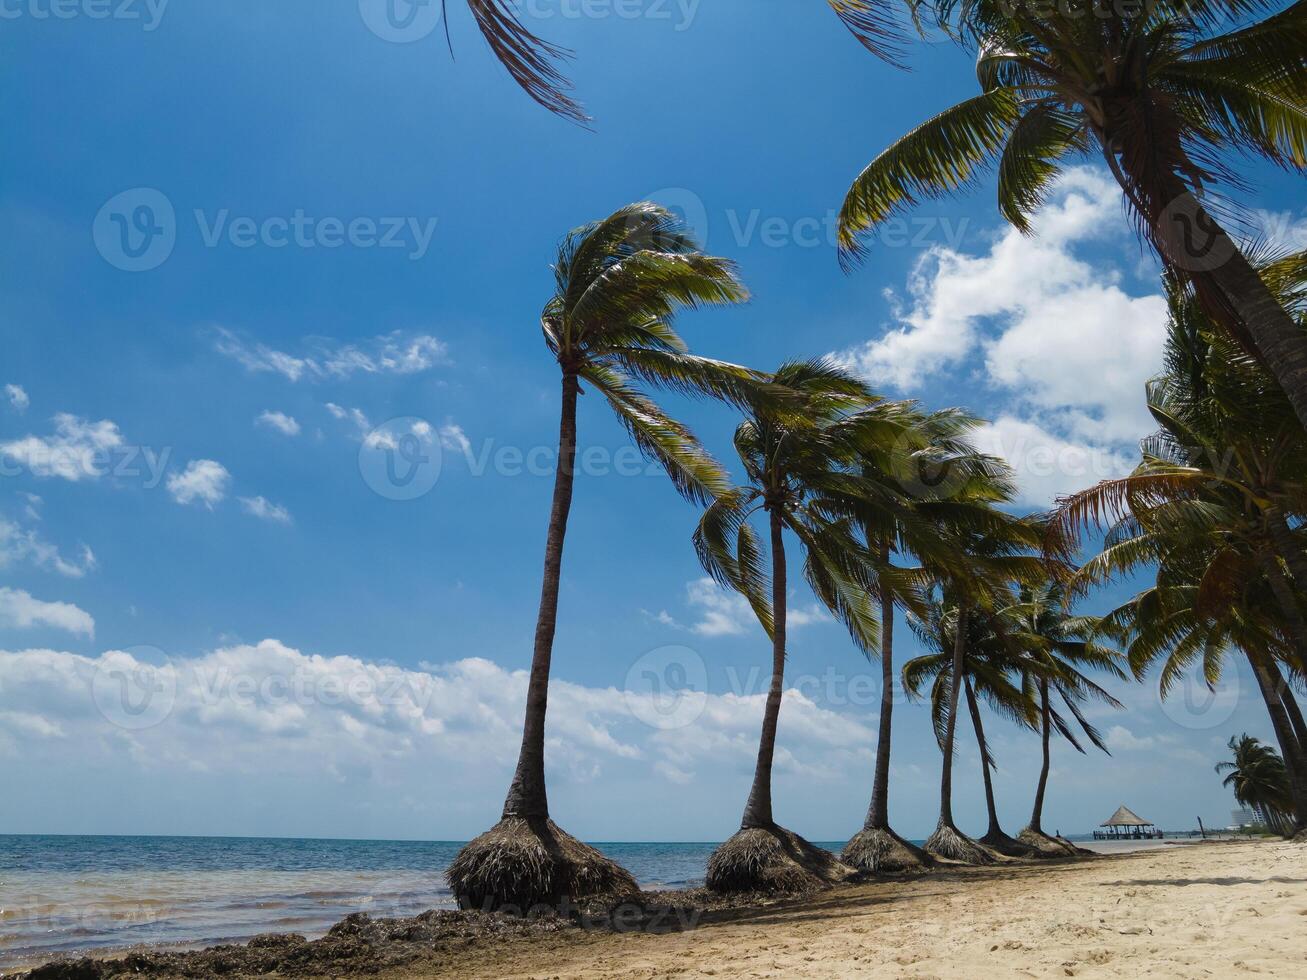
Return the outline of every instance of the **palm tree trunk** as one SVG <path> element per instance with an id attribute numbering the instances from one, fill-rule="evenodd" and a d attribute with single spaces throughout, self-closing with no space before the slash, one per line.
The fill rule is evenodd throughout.
<path id="1" fill-rule="evenodd" d="M 787 584 L 782 520 L 778 509 L 773 508 L 769 511 L 771 536 L 772 572 L 773 659 L 771 682 L 767 699 L 753 786 L 742 819 L 741 829 L 774 827 L 771 778 L 778 721 L 783 691 L 785 659 Z"/>
<path id="2" fill-rule="evenodd" d="M 887 589 L 881 588 L 881 662 L 882 684 L 877 751 L 872 796 L 864 829 L 889 830 L 888 805 L 888 785 L 891 754 L 891 720 L 894 701 L 893 634 L 894 599 Z M 884 564 L 888 566 L 889 548 L 887 543 L 882 543 L 881 557 Z"/>
<path id="3" fill-rule="evenodd" d="M 1300 749 L 1270 669 L 1261 658 L 1245 651 L 1265 702 L 1288 772 L 1290 788 L 1297 814 L 1296 829 L 1300 830 L 1307 829 L 1307 785 L 1304 781 Z"/>
<path id="4" fill-rule="evenodd" d="M 1042 835 L 1042 815 L 1050 766 L 1050 745 L 1051 727 L 1048 682 L 1045 678 L 1039 682 L 1041 713 L 1042 762 L 1029 829 Z"/>
<path id="5" fill-rule="evenodd" d="M 997 813 L 991 775 L 991 761 L 984 732 L 982 718 L 969 676 L 964 678 L 964 689 L 980 753 L 989 824 L 987 836 L 1003 836 Z"/>
<path id="6" fill-rule="evenodd" d="M 950 680 L 949 713 L 946 725 L 941 781 L 941 801 L 940 826 L 956 829 L 951 806 L 952 768 L 956 728 L 956 720 L 963 667 L 967 608 L 959 602 L 952 664 L 952 676 Z"/>
<path id="7" fill-rule="evenodd" d="M 1282 510 L 1276 504 L 1271 504 L 1264 511 L 1270 535 L 1277 551 L 1287 564 L 1298 588 L 1307 590 L 1307 555 L 1294 539 L 1291 531 L 1286 521 Z"/>
<path id="8" fill-rule="evenodd" d="M 528 689 L 523 738 L 516 771 L 504 805 L 503 817 L 546 818 L 548 813 L 544 766 L 545 723 L 553 642 L 555 635 L 564 541 L 573 493 L 577 405 L 580 386 L 575 374 L 565 373 L 563 377 L 558 461 L 545 552 L 544 572 Z"/>
<path id="9" fill-rule="evenodd" d="M 1277 677 L 1277 685 L 1280 691 L 1281 699 L 1300 747 L 1303 765 L 1307 767 L 1307 725 L 1292 689 L 1282 675 Z M 1280 675 L 1277 667 L 1276 674 Z M 1307 777 L 1307 770 L 1303 773 Z"/>
<path id="10" fill-rule="evenodd" d="M 1277 603 L 1285 619 L 1292 644 L 1300 659 L 1307 664 L 1307 620 L 1292 588 L 1275 555 L 1263 550 L 1259 554 L 1259 562 L 1267 579 Z"/>
<path id="11" fill-rule="evenodd" d="M 1239 248 L 1178 177 L 1168 173 L 1149 218 L 1164 261 L 1175 273 L 1193 282 L 1198 299 L 1211 316 L 1224 325 L 1245 348 L 1251 344 L 1250 354 L 1259 355 L 1290 401 L 1300 422 L 1307 427 L 1307 335 L 1278 301 Z"/>

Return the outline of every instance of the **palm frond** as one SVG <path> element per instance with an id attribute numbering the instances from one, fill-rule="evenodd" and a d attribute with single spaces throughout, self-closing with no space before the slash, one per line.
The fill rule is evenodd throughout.
<path id="1" fill-rule="evenodd" d="M 876 157 L 853 183 L 844 202 L 839 221 L 839 245 L 845 265 L 864 251 L 863 234 L 898 210 L 914 206 L 921 198 L 936 199 L 972 183 L 982 165 L 996 155 L 1021 112 L 1017 96 L 1011 89 L 997 88 L 953 106 L 914 129 Z"/>

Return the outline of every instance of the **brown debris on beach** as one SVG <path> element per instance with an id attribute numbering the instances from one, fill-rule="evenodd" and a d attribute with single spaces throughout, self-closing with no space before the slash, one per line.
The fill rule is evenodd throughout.
<path id="1" fill-rule="evenodd" d="M 470 980 L 543 977 L 607 980 L 664 977 L 809 977 L 858 976 L 984 980 L 1008 976 L 1106 978 L 1143 975 L 1222 978 L 1252 973 L 1284 977 L 1307 977 L 1307 847 L 1282 841 L 1220 842 L 1175 845 L 1093 859 L 1007 861 L 983 868 L 941 864 L 931 873 L 876 879 L 763 902 L 754 897 L 715 898 L 705 890 L 644 895 L 640 904 L 524 918 L 478 912 L 434 911 L 408 919 L 375 920 L 361 914 L 348 917 L 316 942 L 296 936 L 262 936 L 246 944 L 189 952 L 137 951 L 111 960 L 72 959 L 27 973 L 28 980 L 102 980 L 113 977 L 373 977 L 394 980 L 449 976 Z"/>

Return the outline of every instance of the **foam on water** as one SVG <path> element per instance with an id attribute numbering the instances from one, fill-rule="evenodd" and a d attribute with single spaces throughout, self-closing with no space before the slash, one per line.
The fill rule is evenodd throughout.
<path id="1" fill-rule="evenodd" d="M 320 935 L 346 914 L 362 910 L 377 916 L 409 916 L 431 908 L 455 907 L 443 873 L 461 846 L 460 842 L 440 842 L 148 837 L 0 836 L 0 971 L 39 962 L 63 952 L 127 947 L 136 944 L 205 945 L 275 931 Z M 599 847 L 630 870 L 643 887 L 669 889 L 701 885 L 712 843 L 599 843 Z"/>

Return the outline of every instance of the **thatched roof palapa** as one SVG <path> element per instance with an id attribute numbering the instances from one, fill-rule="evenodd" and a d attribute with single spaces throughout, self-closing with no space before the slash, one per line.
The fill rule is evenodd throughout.
<path id="1" fill-rule="evenodd" d="M 1122 804 L 1111 817 L 1100 825 L 1104 827 L 1123 826 L 1133 826 L 1142 827 L 1153 826 L 1152 823 L 1141 818 L 1127 807 Z"/>

